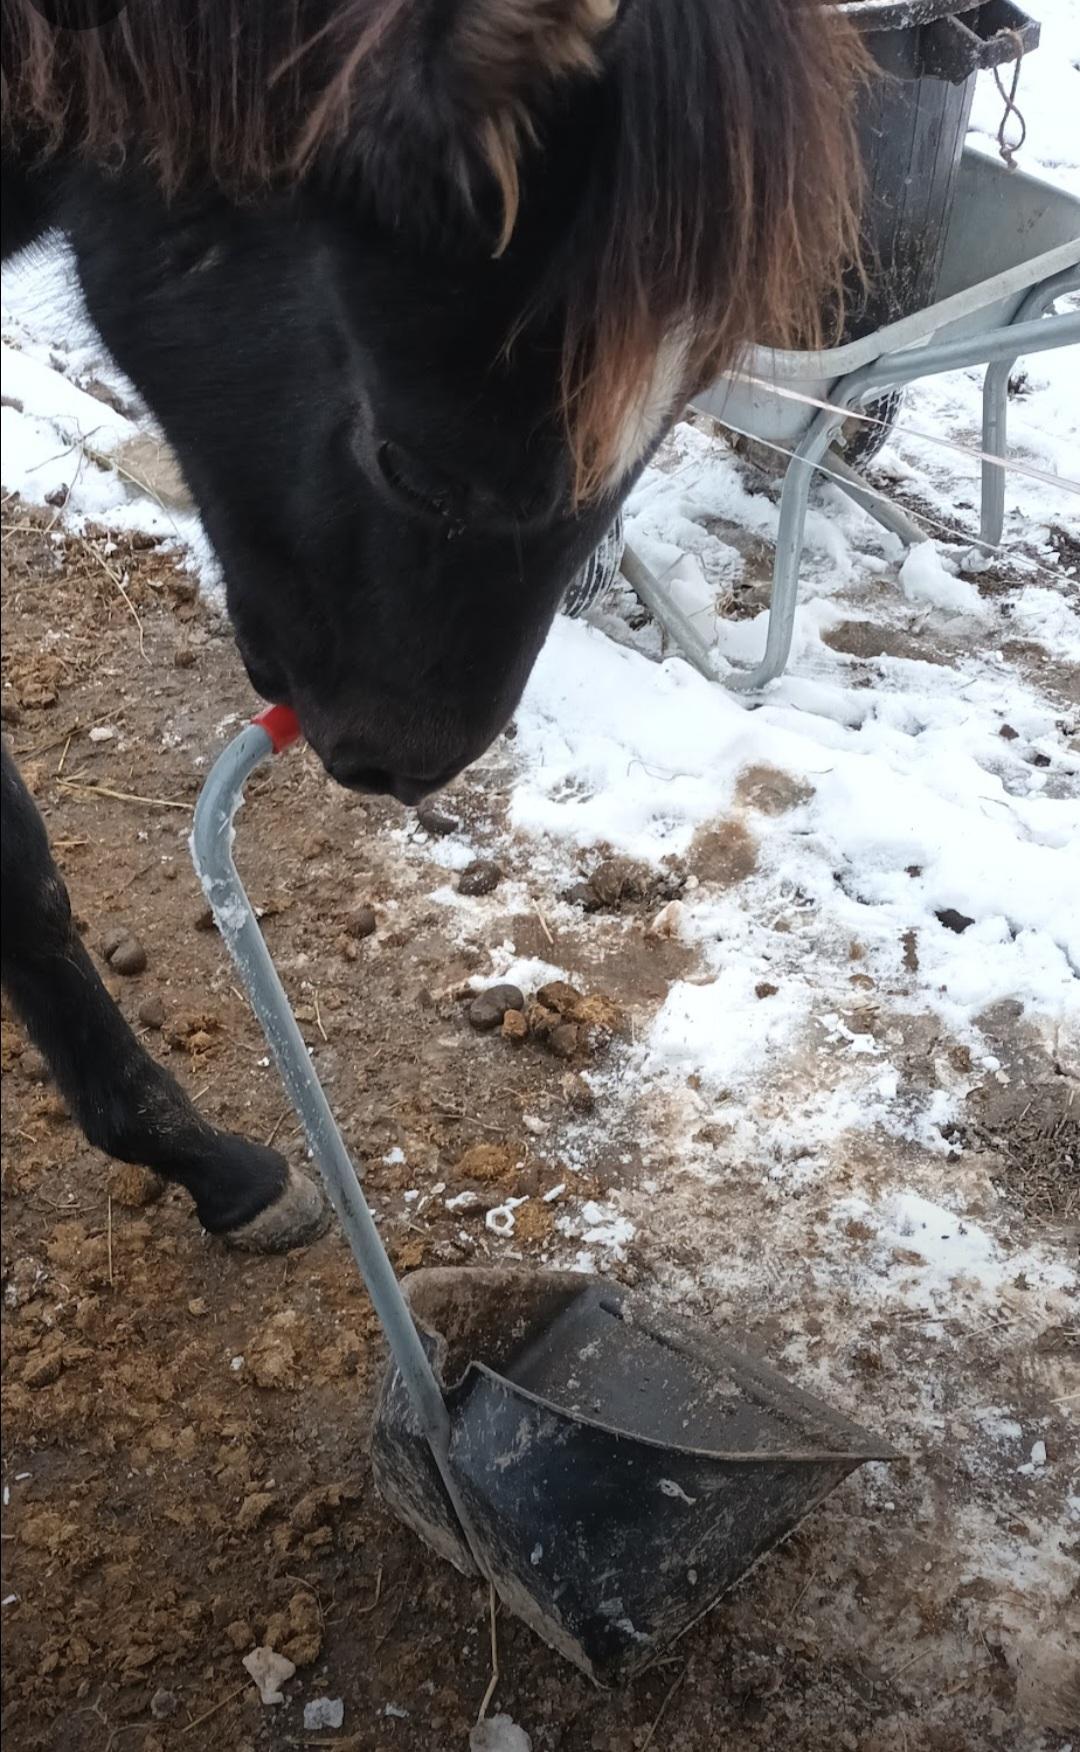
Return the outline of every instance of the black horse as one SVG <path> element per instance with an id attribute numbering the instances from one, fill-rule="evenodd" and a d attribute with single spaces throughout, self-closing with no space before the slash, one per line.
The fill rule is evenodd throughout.
<path id="1" fill-rule="evenodd" d="M 823 0 L 127 0 L 3 0 L 3 257 L 56 228 L 70 239 L 89 310 L 111 352 L 158 417 L 178 457 L 221 562 L 237 644 L 257 692 L 293 707 L 329 772 L 344 784 L 414 803 L 473 762 L 509 720 L 565 590 L 690 392 L 727 364 L 747 337 L 812 343 L 854 251 L 856 170 L 850 115 L 861 60 L 853 32 Z M 127 1030 L 84 951 L 39 817 L 5 750 L 3 772 L 3 982 L 92 1143 L 185 1185 L 206 1228 L 254 1247 L 289 1245 L 314 1231 L 321 1205 L 314 1188 L 275 1152 L 211 1128 Z"/>

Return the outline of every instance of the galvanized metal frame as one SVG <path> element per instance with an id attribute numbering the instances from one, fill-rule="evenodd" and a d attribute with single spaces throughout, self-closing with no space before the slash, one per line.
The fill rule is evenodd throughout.
<path id="1" fill-rule="evenodd" d="M 720 670 L 706 642 L 638 555 L 627 547 L 621 560 L 624 575 L 674 646 L 700 673 L 738 692 L 758 692 L 783 672 L 791 650 L 809 490 L 821 468 L 865 511 L 910 546 L 927 534 L 908 514 L 873 491 L 832 445 L 851 413 L 888 390 L 953 370 L 986 364 L 983 393 L 980 540 L 992 548 L 1000 542 L 1004 523 L 1005 469 L 988 458 L 1006 457 L 1008 381 L 1016 361 L 1024 355 L 1080 344 L 1080 312 L 1053 313 L 1055 301 L 1080 288 L 1080 203 L 1031 177 L 988 164 L 966 153 L 968 177 L 981 202 L 990 196 L 1011 206 L 1021 232 L 1026 205 L 1043 200 L 1061 207 L 1075 208 L 1076 236 L 971 282 L 960 282 L 938 303 L 829 353 L 772 355 L 756 353 L 750 378 L 767 391 L 770 384 L 817 382 L 816 394 L 799 399 L 829 403 L 811 414 L 796 443 L 794 433 L 783 481 L 765 651 L 757 665 Z M 697 404 L 723 422 L 732 379 L 705 394 Z M 742 403 L 741 425 L 754 426 L 754 395 Z M 958 231 L 956 255 L 965 255 L 964 238 Z M 959 227 L 974 223 L 969 213 L 956 220 Z M 769 442 L 768 431 L 751 433 Z"/>
<path id="2" fill-rule="evenodd" d="M 624 552 L 621 571 L 676 648 L 702 674 L 740 692 L 757 692 L 782 673 L 791 650 L 809 492 L 816 471 L 850 411 L 882 392 L 927 377 L 980 364 L 988 365 L 983 392 L 983 449 L 991 455 L 1006 457 L 1007 386 L 1014 364 L 1023 355 L 1080 344 L 1080 312 L 1047 316 L 1042 314 L 1065 292 L 1080 289 L 1080 269 L 1073 267 L 1033 289 L 1021 306 L 1021 320 L 962 339 L 928 344 L 918 350 L 886 355 L 843 380 L 829 392 L 833 408 L 821 410 L 792 454 L 784 476 L 765 652 L 759 664 L 720 673 L 705 641 L 640 558 L 629 547 Z M 840 479 L 836 453 L 829 457 L 828 470 L 867 512 L 909 544 L 924 534 L 899 508 L 895 517 L 877 495 L 867 492 L 853 469 L 854 479 Z M 982 465 L 980 539 L 993 546 L 1000 542 L 1004 516 L 1004 470 L 985 460 Z"/>

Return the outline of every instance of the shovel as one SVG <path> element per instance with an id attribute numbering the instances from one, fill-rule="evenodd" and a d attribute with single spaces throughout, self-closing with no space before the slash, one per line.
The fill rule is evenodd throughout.
<path id="1" fill-rule="evenodd" d="M 649 1664 L 844 1478 L 864 1461 L 896 1459 L 895 1451 L 787 1382 L 769 1366 L 604 1278 L 512 1266 L 420 1270 L 399 1285 L 233 862 L 233 821 L 251 770 L 299 737 L 299 723 L 286 708 L 270 708 L 221 753 L 199 796 L 190 846 L 196 871 L 269 1043 L 388 1341 L 392 1360 L 382 1384 L 372 1438 L 372 1467 L 381 1493 L 398 1516 L 459 1570 L 487 1578 L 507 1608 L 597 1683 L 619 1683 Z"/>

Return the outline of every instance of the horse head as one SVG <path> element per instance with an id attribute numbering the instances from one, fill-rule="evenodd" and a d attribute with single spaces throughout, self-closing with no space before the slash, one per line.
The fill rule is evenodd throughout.
<path id="1" fill-rule="evenodd" d="M 219 555 L 238 644 L 257 691 L 294 708 L 328 770 L 345 784 L 414 801 L 471 763 L 508 722 L 565 591 L 686 398 L 752 340 L 813 341 L 855 247 L 855 160 L 849 105 L 859 59 L 853 33 L 833 8 L 802 0 L 300 0 L 255 9 L 242 0 L 177 0 L 130 7 L 97 28 L 55 30 L 31 0 L 4 0 L 7 149 L 49 195 L 56 221 L 71 233 L 91 314 L 171 438 Z"/>

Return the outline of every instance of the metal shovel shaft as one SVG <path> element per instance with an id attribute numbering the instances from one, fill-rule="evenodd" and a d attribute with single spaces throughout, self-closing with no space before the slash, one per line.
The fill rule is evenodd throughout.
<path id="1" fill-rule="evenodd" d="M 212 768 L 197 803 L 190 845 L 194 865 L 222 936 L 234 960 L 283 1079 L 382 1326 L 421 1427 L 466 1534 L 469 1530 L 449 1468 L 450 1419 L 443 1396 L 368 1206 L 351 1159 L 339 1131 L 233 861 L 233 823 L 249 774 L 283 744 L 285 740 L 256 720 L 231 742 Z"/>

